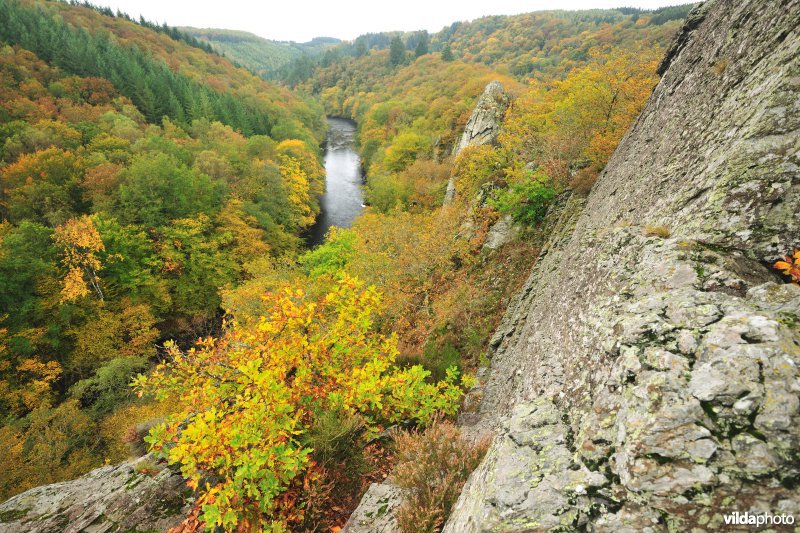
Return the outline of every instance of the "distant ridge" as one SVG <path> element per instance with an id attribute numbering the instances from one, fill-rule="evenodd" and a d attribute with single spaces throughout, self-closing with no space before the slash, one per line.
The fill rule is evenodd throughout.
<path id="1" fill-rule="evenodd" d="M 299 43 L 292 41 L 278 41 L 267 39 L 245 31 L 209 28 L 180 27 L 180 31 L 209 45 L 214 50 L 243 67 L 264 78 L 270 77 L 277 70 L 304 56 L 318 56 L 325 52 L 330 47 L 341 44 L 341 40 L 331 37 L 317 37 L 306 43 Z"/>

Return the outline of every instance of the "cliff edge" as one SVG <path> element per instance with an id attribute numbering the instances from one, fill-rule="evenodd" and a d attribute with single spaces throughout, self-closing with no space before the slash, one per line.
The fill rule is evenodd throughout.
<path id="1" fill-rule="evenodd" d="M 478 412 L 467 417 L 472 433 L 495 433 L 489 454 L 469 479 L 445 532 L 571 530 L 615 531 L 712 530 L 724 525 L 724 514 L 740 512 L 800 515 L 800 286 L 789 284 L 769 265 L 800 245 L 800 0 L 712 0 L 694 9 L 661 65 L 663 76 L 640 117 L 619 146 L 578 217 L 562 216 L 569 227 L 556 231 L 497 332 Z"/>

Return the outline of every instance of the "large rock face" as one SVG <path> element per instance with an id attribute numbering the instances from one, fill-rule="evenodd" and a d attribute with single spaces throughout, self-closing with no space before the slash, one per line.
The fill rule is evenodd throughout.
<path id="1" fill-rule="evenodd" d="M 67 533 L 84 531 L 99 532 L 165 531 L 180 524 L 189 511 L 185 483 L 181 476 L 166 468 L 155 466 L 150 455 L 127 463 L 99 468 L 78 479 L 34 488 L 12 498 L 0 505 L 0 531 L 11 533 Z M 160 470 L 156 472 L 141 473 L 146 468 Z"/>
<path id="2" fill-rule="evenodd" d="M 510 103 L 509 98 L 502 85 L 499 81 L 492 81 L 487 85 L 466 125 L 465 129 L 460 140 L 453 148 L 453 155 L 457 155 L 466 148 L 470 146 L 478 146 L 495 143 L 500 132 L 504 117 Z M 445 197 L 445 204 L 451 203 L 455 197 L 455 182 L 452 177 L 448 184 Z"/>
<path id="3" fill-rule="evenodd" d="M 474 433 L 495 432 L 492 449 L 467 484 L 445 532 L 569 530 L 584 528 L 597 531 L 715 530 L 725 523 L 722 515 L 736 511 L 800 514 L 800 286 L 787 284 L 769 264 L 800 244 L 800 0 L 713 0 L 695 9 L 662 64 L 662 79 L 637 122 L 623 140 L 581 212 L 565 208 L 551 240 L 493 340 L 494 349 L 478 412 L 465 417 Z"/>
<path id="4" fill-rule="evenodd" d="M 468 146 L 480 146 L 496 142 L 504 117 L 509 105 L 509 98 L 502 85 L 499 81 L 492 81 L 487 85 L 467 123 L 459 143 L 454 147 L 453 154 L 457 155 Z"/>

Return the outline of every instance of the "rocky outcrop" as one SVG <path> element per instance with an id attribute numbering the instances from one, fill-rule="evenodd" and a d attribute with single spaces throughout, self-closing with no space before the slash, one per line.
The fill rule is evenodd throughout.
<path id="1" fill-rule="evenodd" d="M 391 483 L 385 481 L 384 483 L 372 483 L 362 498 L 357 509 L 353 512 L 341 533 L 393 533 L 399 530 L 393 512 L 402 502 L 402 489 Z"/>
<path id="2" fill-rule="evenodd" d="M 487 233 L 486 239 L 483 245 L 483 250 L 496 250 L 505 244 L 513 240 L 519 235 L 520 229 L 514 222 L 510 214 L 502 217 L 494 224 L 491 227 Z"/>
<path id="3" fill-rule="evenodd" d="M 500 82 L 495 80 L 489 83 L 479 98 L 475 108 L 467 123 L 459 143 L 454 147 L 453 154 L 457 155 L 468 146 L 478 146 L 495 143 L 501 127 L 504 117 L 509 105 L 509 98 Z"/>
<path id="4" fill-rule="evenodd" d="M 150 455 L 127 463 L 99 468 L 78 479 L 34 488 L 12 498 L 0 505 L 0 531 L 11 533 L 69 533 L 83 531 L 95 532 L 164 531 L 180 524 L 189 511 L 185 482 L 181 476 L 164 467 L 154 464 Z"/>
<path id="5" fill-rule="evenodd" d="M 662 79 L 632 130 L 626 135 L 582 209 L 562 209 L 550 241 L 492 341 L 491 367 L 483 384 L 478 412 L 463 418 L 472 433 L 496 435 L 487 457 L 470 479 L 444 531 L 448 532 L 570 530 L 616 531 L 713 530 L 722 527 L 724 513 L 740 512 L 800 515 L 800 286 L 789 284 L 769 266 L 779 256 L 800 246 L 800 1 L 712 0 L 695 10 L 665 58 Z"/>
<path id="6" fill-rule="evenodd" d="M 453 155 L 457 155 L 467 147 L 472 146 L 478 146 L 495 143 L 499 134 L 505 114 L 509 106 L 510 100 L 504 89 L 499 81 L 493 81 L 488 84 L 483 93 L 479 98 L 475 108 L 467 123 L 464 131 L 460 140 L 453 148 Z M 445 204 L 451 204 L 456 194 L 454 177 L 448 183 L 445 198 Z"/>

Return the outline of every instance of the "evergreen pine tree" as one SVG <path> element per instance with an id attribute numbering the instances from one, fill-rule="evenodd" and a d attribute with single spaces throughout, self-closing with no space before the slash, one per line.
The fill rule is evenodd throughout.
<path id="1" fill-rule="evenodd" d="M 447 61 L 447 62 L 455 60 L 454 59 L 454 58 L 451 48 L 450 42 L 446 42 L 444 46 L 441 53 L 441 57 L 443 61 Z"/>
<path id="2" fill-rule="evenodd" d="M 423 32 L 420 36 L 417 44 L 415 50 L 415 57 L 419 58 L 420 57 L 429 53 L 428 36 L 427 32 Z"/>
<path id="3" fill-rule="evenodd" d="M 405 47 L 400 37 L 396 36 L 392 38 L 390 45 L 390 52 L 389 61 L 392 66 L 396 66 L 401 64 L 405 62 Z"/>

